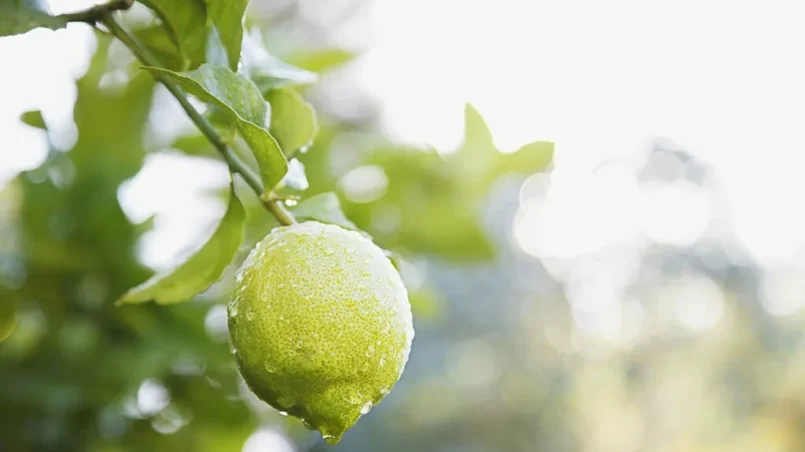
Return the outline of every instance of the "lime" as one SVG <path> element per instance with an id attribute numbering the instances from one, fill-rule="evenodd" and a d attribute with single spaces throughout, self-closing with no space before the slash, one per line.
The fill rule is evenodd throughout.
<path id="1" fill-rule="evenodd" d="M 253 249 L 237 274 L 235 296 L 228 308 L 230 338 L 241 374 L 253 393 L 282 413 L 299 417 L 307 427 L 318 430 L 328 442 L 337 443 L 345 431 L 388 394 L 403 372 L 414 335 L 411 312 L 406 290 L 398 273 L 381 249 L 361 234 L 335 226 L 312 221 L 274 229 Z"/>

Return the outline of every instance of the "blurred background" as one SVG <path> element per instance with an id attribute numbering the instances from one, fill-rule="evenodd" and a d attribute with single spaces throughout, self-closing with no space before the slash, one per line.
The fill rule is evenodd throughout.
<path id="1" fill-rule="evenodd" d="M 239 378 L 227 346 L 226 309 L 234 269 L 194 302 L 168 308 L 146 305 L 117 308 L 112 303 L 127 288 L 176 263 L 208 235 L 224 211 L 228 172 L 167 93 L 140 71 L 126 49 L 78 23 L 58 32 L 42 30 L 0 40 L 0 310 L 0 339 L 0 450 L 5 451 L 385 451 L 805 451 L 805 215 L 800 207 L 805 190 L 805 83 L 805 4 L 793 0 L 700 2 L 455 0 L 252 0 L 247 29 L 278 58 L 321 75 L 320 81 L 302 92 L 318 108 L 321 131 L 313 147 L 300 158 L 308 176 L 295 181 L 303 196 L 336 190 L 350 219 L 404 257 L 402 273 L 411 293 L 417 335 L 407 370 L 391 394 L 335 446 L 326 446 L 295 420 L 282 417 L 250 394 Z M 250 217 L 238 263 L 274 223 L 249 193 L 238 185 Z M 556 142 L 554 161 L 523 162 L 514 151 L 537 139 Z M 88 7 L 87 0 L 52 0 L 54 14 Z M 125 14 L 132 28 L 150 21 L 143 8 Z M 475 109 L 487 120 L 494 147 Z"/>

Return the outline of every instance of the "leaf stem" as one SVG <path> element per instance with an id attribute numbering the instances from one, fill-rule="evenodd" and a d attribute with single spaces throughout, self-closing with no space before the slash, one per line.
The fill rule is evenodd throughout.
<path id="1" fill-rule="evenodd" d="M 175 82 L 158 74 L 153 74 L 156 79 L 165 86 L 168 90 L 177 100 L 182 108 L 203 134 L 219 152 L 226 162 L 231 172 L 239 174 L 249 186 L 258 196 L 264 206 L 277 220 L 280 224 L 289 225 L 296 223 L 294 217 L 271 191 L 266 192 L 261 181 L 255 173 L 223 140 L 210 124 L 193 106 Z M 143 47 L 111 16 L 110 11 L 106 11 L 97 20 L 105 25 L 111 34 L 128 47 L 138 60 L 145 65 L 155 67 L 161 67 L 158 61 L 147 49 Z M 118 0 L 122 2 L 129 0 Z"/>

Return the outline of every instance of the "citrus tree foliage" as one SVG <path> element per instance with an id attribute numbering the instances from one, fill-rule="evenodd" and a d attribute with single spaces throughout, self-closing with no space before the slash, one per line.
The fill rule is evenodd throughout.
<path id="1" fill-rule="evenodd" d="M 268 53 L 260 39 L 244 33 L 245 0 L 142 0 L 152 20 L 127 23 L 127 14 L 117 15 L 137 44 L 130 47 L 142 61 L 110 58 L 109 13 L 131 6 L 123 0 L 73 14 L 53 16 L 36 0 L 0 0 L 0 36 L 20 35 L 37 28 L 60 29 L 70 22 L 96 23 L 97 50 L 87 71 L 76 83 L 77 97 L 73 112 L 79 138 L 68 151 L 52 149 L 40 167 L 25 172 L 3 188 L 0 233 L 0 387 L 14 389 L 0 391 L 0 450 L 238 450 L 258 422 L 253 400 L 238 383 L 238 373 L 225 341 L 205 328 L 212 306 L 231 300 L 232 270 L 251 246 L 279 223 L 264 207 L 290 196 L 300 198 L 290 211 L 301 221 L 309 219 L 359 231 L 399 258 L 423 255 L 445 260 L 474 261 L 492 258 L 495 252 L 481 225 L 480 204 L 497 178 L 509 174 L 527 174 L 546 169 L 552 159 L 552 145 L 545 142 L 532 143 L 511 154 L 499 153 L 479 113 L 469 105 L 466 110 L 466 138 L 460 150 L 445 157 L 429 149 L 412 149 L 381 142 L 354 158 L 349 168 L 334 168 L 332 162 L 346 159 L 332 144 L 349 126 L 317 116 L 302 90 L 322 72 L 346 62 L 353 56 L 339 49 L 289 54 L 286 62 Z M 134 225 L 123 213 L 116 193 L 121 184 L 138 174 L 147 154 L 168 151 L 149 147 L 144 140 L 157 81 L 169 83 L 206 106 L 205 117 L 235 154 L 225 154 L 198 131 L 179 138 L 170 148 L 198 157 L 228 161 L 234 180 L 224 197 L 228 206 L 215 231 L 177 268 L 156 276 L 136 260 L 137 240 L 153 227 L 150 221 Z M 363 168 L 382 171 L 388 183 L 382 193 L 367 200 L 344 199 L 341 179 L 348 171 Z M 154 410 L 137 401 L 150 389 L 163 388 L 171 397 Z M 39 111 L 25 112 L 20 122 L 49 134 Z M 110 71 L 122 71 L 129 76 L 123 86 L 105 87 L 100 80 Z M 415 311 L 433 300 L 432 292 L 425 287 L 410 294 Z M 309 188 L 288 181 L 305 169 Z M 232 155 L 244 161 L 236 172 Z"/>

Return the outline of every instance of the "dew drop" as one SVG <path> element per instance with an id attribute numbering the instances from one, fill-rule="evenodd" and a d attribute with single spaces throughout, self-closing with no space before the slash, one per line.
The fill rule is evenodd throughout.
<path id="1" fill-rule="evenodd" d="M 337 444 L 339 441 L 337 437 L 333 435 L 329 434 L 322 434 L 322 437 L 328 444 L 333 445 Z"/>
<path id="2" fill-rule="evenodd" d="M 268 362 L 265 363 L 265 368 L 267 372 L 271 373 L 275 373 L 277 369 L 273 365 Z"/>
<path id="3" fill-rule="evenodd" d="M 311 334 L 314 339 L 318 339 L 319 338 L 319 334 L 317 332 L 315 332 Z"/>
<path id="4" fill-rule="evenodd" d="M 229 344 L 229 350 L 231 354 L 235 354 L 237 353 L 237 349 L 230 341 Z"/>
<path id="5" fill-rule="evenodd" d="M 385 355 L 380 359 L 379 364 L 379 366 L 382 367 L 385 365 L 386 360 Z"/>
<path id="6" fill-rule="evenodd" d="M 297 349 L 301 349 L 303 347 L 304 343 L 302 340 L 298 340 L 300 341 L 297 341 L 296 346 Z"/>
<path id="7" fill-rule="evenodd" d="M 288 416 L 288 413 L 284 411 L 278 411 L 278 413 L 282 416 Z"/>
<path id="8" fill-rule="evenodd" d="M 303 426 L 308 429 L 311 430 L 315 430 L 315 428 L 311 423 L 304 419 L 302 421 Z"/>
<path id="9" fill-rule="evenodd" d="M 383 387 L 380 389 L 380 393 L 383 395 L 387 394 L 389 391 L 388 387 Z"/>
<path id="10" fill-rule="evenodd" d="M 250 308 L 246 313 L 246 317 L 247 321 L 252 321 L 254 317 L 254 313 Z"/>
<path id="11" fill-rule="evenodd" d="M 368 402 L 366 402 L 362 407 L 360 411 L 362 415 L 368 414 L 372 408 L 373 406 L 372 402 L 370 401 Z"/>

